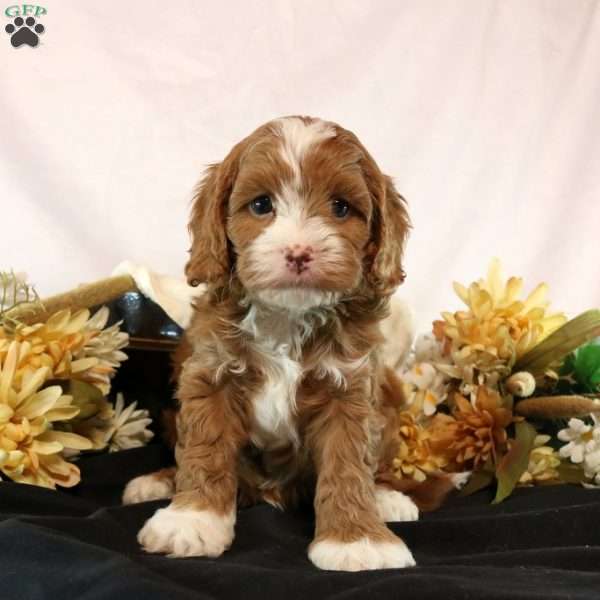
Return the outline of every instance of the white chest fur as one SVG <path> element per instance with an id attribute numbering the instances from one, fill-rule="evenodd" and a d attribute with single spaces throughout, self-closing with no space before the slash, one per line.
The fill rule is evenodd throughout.
<path id="1" fill-rule="evenodd" d="M 243 329 L 253 336 L 255 350 L 264 376 L 264 383 L 262 388 L 252 399 L 254 417 L 251 437 L 254 444 L 263 449 L 274 448 L 299 443 L 298 435 L 295 424 L 296 408 L 296 392 L 302 376 L 302 366 L 298 359 L 301 351 L 302 341 L 305 330 L 293 315 L 283 312 L 261 314 L 252 307 L 242 325 Z"/>
<path id="2" fill-rule="evenodd" d="M 276 351 L 266 357 L 268 362 L 267 377 L 263 388 L 253 400 L 254 416 L 254 429 L 252 433 L 252 439 L 255 445 L 262 448 L 275 447 L 299 442 L 295 426 L 296 392 L 302 370 L 298 362 L 289 357 L 289 349 L 284 346 L 279 346 Z"/>

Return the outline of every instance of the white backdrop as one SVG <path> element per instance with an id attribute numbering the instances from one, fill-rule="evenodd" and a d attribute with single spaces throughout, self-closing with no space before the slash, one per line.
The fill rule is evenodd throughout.
<path id="1" fill-rule="evenodd" d="M 285 114 L 306 114 L 334 120 L 355 131 L 408 200 L 414 226 L 406 257 L 407 282 L 400 293 L 415 306 L 421 328 L 441 310 L 458 306 L 451 289 L 451 280 L 467 282 L 484 273 L 490 256 L 501 256 L 508 272 L 525 276 L 531 287 L 541 279 L 550 282 L 555 306 L 573 313 L 600 303 L 600 5 L 593 0 L 389 0 L 276 0 L 225 2 L 107 1 L 45 0 L 46 14 L 38 19 L 47 27 L 37 48 L 13 48 L 3 27 L 11 21 L 4 14 L 0 42 L 0 266 L 27 271 L 43 295 L 105 276 L 124 258 L 151 265 L 157 271 L 181 275 L 188 245 L 186 226 L 191 191 L 205 164 L 222 158 L 232 145 L 264 121 Z"/>

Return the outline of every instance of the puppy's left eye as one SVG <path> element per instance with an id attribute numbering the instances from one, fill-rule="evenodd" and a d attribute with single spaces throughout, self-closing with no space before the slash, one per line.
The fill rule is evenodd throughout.
<path id="1" fill-rule="evenodd" d="M 250 210 L 257 216 L 262 217 L 267 215 L 273 211 L 272 201 L 269 197 L 265 195 L 266 196 L 260 196 L 252 200 L 249 204 Z"/>
<path id="2" fill-rule="evenodd" d="M 345 200 L 341 198 L 337 198 L 332 201 L 332 211 L 335 217 L 341 219 L 345 218 L 348 214 L 350 209 L 349 203 Z"/>

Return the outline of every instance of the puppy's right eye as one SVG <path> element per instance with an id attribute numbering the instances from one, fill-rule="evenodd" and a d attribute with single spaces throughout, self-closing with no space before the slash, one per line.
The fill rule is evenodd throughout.
<path id="1" fill-rule="evenodd" d="M 264 195 L 265 196 L 260 196 L 252 200 L 249 204 L 250 211 L 257 216 L 261 217 L 267 215 L 273 211 L 272 201 L 268 196 Z"/>

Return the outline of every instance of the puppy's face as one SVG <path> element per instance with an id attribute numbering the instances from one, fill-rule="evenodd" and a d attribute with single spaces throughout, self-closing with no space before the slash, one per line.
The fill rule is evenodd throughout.
<path id="1" fill-rule="evenodd" d="M 401 277 L 400 256 L 408 222 L 401 200 L 354 135 L 333 124 L 314 119 L 290 117 L 268 123 L 235 147 L 223 163 L 213 167 L 199 189 L 191 225 L 194 242 L 191 259 L 187 267 L 188 279 L 213 282 L 220 276 L 236 275 L 249 294 L 271 304 L 306 308 L 318 304 L 335 302 L 337 298 L 350 293 L 375 273 L 385 252 L 390 263 L 385 284 L 397 285 Z"/>

